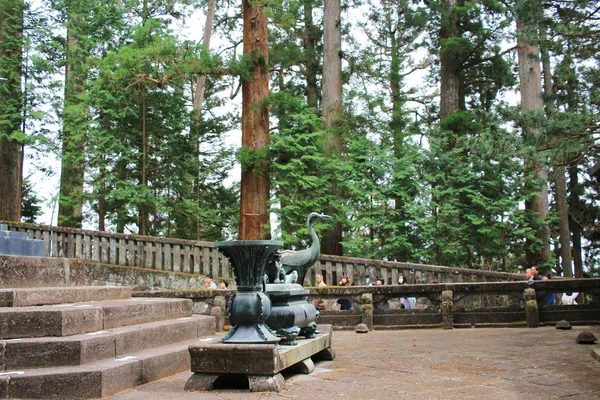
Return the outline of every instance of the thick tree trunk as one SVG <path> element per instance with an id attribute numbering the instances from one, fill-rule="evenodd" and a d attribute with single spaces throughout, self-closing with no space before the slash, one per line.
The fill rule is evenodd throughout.
<path id="1" fill-rule="evenodd" d="M 12 134 L 21 131 L 22 121 L 22 96 L 21 87 L 22 65 L 22 55 L 23 11 L 26 5 L 20 0 L 0 0 L 0 7 L 0 161 L 0 220 L 20 222 L 20 208 L 22 192 L 22 171 L 21 164 L 22 144 L 18 139 L 11 138 Z"/>
<path id="2" fill-rule="evenodd" d="M 579 183 L 577 167 L 572 167 L 568 169 L 569 177 L 569 190 L 570 194 L 569 201 L 569 214 L 570 218 L 569 222 L 569 226 L 572 233 L 572 237 L 573 251 L 572 250 L 575 278 L 581 278 L 583 277 L 582 235 L 582 228 L 580 220 L 582 213 L 580 205 L 580 198 L 583 194 L 583 186 Z"/>
<path id="3" fill-rule="evenodd" d="M 560 248 L 561 264 L 564 276 L 567 277 L 573 277 L 573 273 L 571 251 L 571 245 L 569 223 L 569 218 L 567 196 L 566 188 L 565 167 L 562 165 L 558 165 L 555 170 L 555 192 L 557 208 L 559 219 Z"/>
<path id="4" fill-rule="evenodd" d="M 203 46 L 207 52 L 210 48 L 210 43 L 212 35 L 212 30 L 216 6 L 216 0 L 208 0 L 207 11 L 203 37 Z M 205 94 L 206 74 L 201 74 L 197 79 L 195 95 L 193 105 L 194 115 L 194 119 L 197 120 L 201 119 L 201 112 Z"/>
<path id="5" fill-rule="evenodd" d="M 60 188 L 58 222 L 58 226 L 81 228 L 82 222 L 83 191 L 84 181 L 86 132 L 85 127 L 86 113 L 78 97 L 82 91 L 82 86 L 85 80 L 85 74 L 80 63 L 80 57 L 75 57 L 76 47 L 79 45 L 76 32 L 78 30 L 77 21 L 81 18 L 75 6 L 76 2 L 70 2 L 67 8 L 67 33 L 63 122 Z"/>
<path id="6" fill-rule="evenodd" d="M 440 118 L 444 118 L 453 113 L 457 112 L 460 107 L 460 85 L 459 70 L 460 64 L 455 52 L 449 51 L 443 51 L 443 47 L 440 56 Z M 443 0 L 443 10 L 442 21 L 440 31 L 440 40 L 443 41 L 459 36 L 459 29 L 457 19 L 451 14 L 453 7 L 457 5 L 457 0 Z"/>
<path id="7" fill-rule="evenodd" d="M 267 156 L 270 143 L 269 130 L 269 111 L 267 106 L 263 103 L 269 94 L 268 79 L 268 37 L 267 20 L 264 14 L 265 3 L 260 1 L 243 0 L 243 34 L 244 54 L 252 59 L 251 79 L 242 83 L 242 151 L 249 155 L 248 159 L 253 160 L 247 165 L 242 165 L 239 235 L 239 240 L 257 240 L 270 238 L 268 206 L 270 190 L 270 180 Z"/>
<path id="8" fill-rule="evenodd" d="M 304 0 L 303 4 L 304 6 L 304 53 L 305 63 L 306 91 L 307 103 L 316 113 L 318 109 L 318 99 L 317 78 L 319 66 L 316 50 L 317 36 L 318 36 L 317 29 L 314 25 L 312 16 L 313 10 L 313 0 Z"/>
<path id="9" fill-rule="evenodd" d="M 334 157 L 341 154 L 342 148 L 342 141 L 338 126 L 338 121 L 341 113 L 342 91 L 341 60 L 341 9 L 340 0 L 325 0 L 324 3 L 323 72 L 322 87 L 323 85 L 322 113 L 328 133 L 325 153 Z M 342 223 L 336 223 L 333 229 L 324 232 L 321 244 L 321 252 L 325 254 L 343 255 L 342 238 Z M 339 197 L 340 192 L 336 178 L 330 184 L 330 192 L 333 197 Z M 338 210 L 329 209 L 327 212 L 333 215 L 337 214 Z"/>
<path id="10" fill-rule="evenodd" d="M 518 54 L 521 102 L 521 112 L 525 114 L 532 112 L 544 112 L 541 85 L 541 72 L 539 58 L 540 53 L 537 45 L 527 41 L 525 32 L 534 30 L 531 23 L 526 24 L 522 20 L 517 21 L 518 40 Z M 535 251 L 528 245 L 527 254 L 527 263 L 531 265 L 547 263 L 550 259 L 550 248 L 549 244 L 550 232 L 546 219 L 548 214 L 548 166 L 535 159 L 527 160 L 527 164 L 532 172 L 536 174 L 540 184 L 537 194 L 531 197 L 529 204 L 536 217 L 539 228 L 536 236 L 543 244 L 541 250 Z M 524 131 L 524 135 L 527 141 L 535 144 L 541 133 L 539 128 L 532 127 Z"/>
<path id="11" fill-rule="evenodd" d="M 569 220 L 566 185 L 566 170 L 564 165 L 562 164 L 563 160 L 557 160 L 558 164 L 555 168 L 554 174 L 555 182 L 555 192 L 556 206 L 559 219 L 559 234 L 561 267 L 565 277 L 573 277 Z M 552 98 L 553 94 L 553 88 L 551 72 L 550 59 L 548 51 L 542 46 L 542 65 L 544 80 L 544 92 L 547 99 L 547 109 L 552 113 L 555 109 Z M 544 26 L 542 37 L 545 44 L 547 34 Z"/>
<path id="12" fill-rule="evenodd" d="M 193 165 L 196 165 L 194 184 L 196 203 L 199 210 L 201 205 L 201 185 L 200 148 L 200 127 L 202 119 L 202 109 L 204 100 L 207 74 L 201 74 L 197 79 L 193 104 L 192 123 L 190 137 L 192 148 Z M 206 51 L 209 51 L 213 24 L 216 7 L 216 0 L 208 0 L 207 9 L 203 38 L 203 45 Z M 196 240 L 201 240 L 201 221 L 198 214 L 196 217 Z"/>
<path id="13" fill-rule="evenodd" d="M 149 218 L 148 215 L 148 205 L 146 201 L 146 193 L 148 188 L 147 179 L 147 160 L 148 154 L 146 123 L 146 95 L 145 90 L 143 87 L 144 92 L 141 93 L 142 99 L 141 109 L 142 118 L 141 137 L 142 141 L 140 186 L 144 195 L 144 196 L 139 206 L 139 235 L 147 235 L 147 230 Z"/>

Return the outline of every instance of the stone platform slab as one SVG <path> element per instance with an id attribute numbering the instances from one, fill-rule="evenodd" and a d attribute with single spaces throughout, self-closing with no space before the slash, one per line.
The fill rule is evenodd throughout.
<path id="1" fill-rule="evenodd" d="M 66 336 L 99 331 L 101 330 L 150 322 L 192 316 L 192 301 L 187 299 L 147 299 L 129 299 L 40 306 L 0 308 L 0 338 L 5 339 L 52 336 Z"/>
<path id="2" fill-rule="evenodd" d="M 83 261 L 75 259 L 56 258 L 46 257 L 28 257 L 20 256 L 0 255 L 0 288 L 44 287 L 85 286 L 85 266 Z"/>
<path id="3" fill-rule="evenodd" d="M 332 333 L 330 325 L 320 325 L 318 329 L 322 332 L 311 339 L 298 339 L 298 344 L 293 346 L 283 346 L 272 344 L 229 344 L 220 342 L 223 335 L 216 336 L 199 344 L 190 345 L 189 350 L 191 358 L 191 370 L 195 374 L 186 382 L 185 391 L 212 390 L 222 377 L 235 374 L 247 377 L 250 391 L 271 391 L 280 392 L 285 386 L 285 381 L 281 372 L 291 367 L 295 367 L 300 371 L 307 374 L 315 370 L 311 357 L 326 359 L 333 359 L 335 355 L 332 349 Z"/>
<path id="4" fill-rule="evenodd" d="M 190 358 L 188 349 L 189 341 L 187 341 L 133 353 L 119 358 L 113 358 L 76 366 L 69 366 L 23 370 L 14 370 L 0 373 L 0 398 L 39 399 L 85 399 L 102 398 L 138 385 L 166 377 L 189 369 Z"/>
<path id="5" fill-rule="evenodd" d="M 85 286 L 78 286 L 74 287 L 60 287 L 26 288 L 0 289 L 0 307 L 22 307 L 70 303 L 77 303 L 95 301 L 126 299 L 131 298 L 131 287 L 125 287 Z"/>
<path id="6" fill-rule="evenodd" d="M 8 370 L 53 367 L 84 364 L 107 358 L 120 358 L 137 351 L 164 346 L 170 343 L 177 343 L 183 341 L 192 341 L 199 337 L 215 335 L 215 319 L 208 316 L 193 315 L 195 316 L 123 327 L 84 334 L 62 337 L 29 338 L 0 341 L 0 346 L 3 350 L 3 366 Z"/>

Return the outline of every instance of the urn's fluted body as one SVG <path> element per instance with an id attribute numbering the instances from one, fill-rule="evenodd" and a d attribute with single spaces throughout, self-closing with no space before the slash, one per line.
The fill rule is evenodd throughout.
<path id="1" fill-rule="evenodd" d="M 268 296 L 264 293 L 263 282 L 264 271 L 267 260 L 272 253 L 283 246 L 282 241 L 255 240 L 251 241 L 232 241 L 216 242 L 215 247 L 229 259 L 234 272 L 238 292 L 233 297 L 229 305 L 230 320 L 234 326 L 222 340 L 225 343 L 277 343 L 280 339 L 263 322 L 269 317 L 271 310 L 271 302 Z"/>

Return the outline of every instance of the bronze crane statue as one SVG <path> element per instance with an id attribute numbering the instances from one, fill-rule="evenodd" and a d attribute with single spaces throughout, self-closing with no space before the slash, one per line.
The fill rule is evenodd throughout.
<path id="1" fill-rule="evenodd" d="M 281 251 L 280 262 L 287 275 L 295 271 L 298 273 L 297 281 L 298 283 L 303 284 L 305 276 L 309 268 L 311 268 L 319 257 L 320 251 L 320 241 L 312 226 L 312 222 L 317 219 L 322 219 L 331 218 L 330 216 L 313 212 L 307 217 L 307 226 L 309 233 L 311 236 L 311 245 L 309 248 L 297 251 L 289 250 L 285 250 Z"/>

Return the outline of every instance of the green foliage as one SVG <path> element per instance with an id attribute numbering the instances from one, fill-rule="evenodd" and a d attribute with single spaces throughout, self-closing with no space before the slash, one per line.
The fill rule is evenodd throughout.
<path id="1" fill-rule="evenodd" d="M 276 199 L 271 211 L 277 213 L 280 223 L 279 232 L 275 235 L 282 238 L 288 246 L 303 247 L 301 242 L 308 237 L 305 225 L 306 218 L 311 211 L 324 212 L 329 197 L 328 184 L 333 161 L 323 156 L 323 142 L 325 138 L 325 131 L 321 128 L 322 120 L 300 99 L 279 91 L 272 95 L 269 101 L 275 114 L 281 114 L 279 110 L 285 110 L 285 120 L 281 120 L 279 129 L 271 133 L 271 170 L 272 190 Z"/>
<path id="2" fill-rule="evenodd" d="M 36 218 L 41 215 L 42 207 L 40 204 L 42 200 L 38 196 L 34 191 L 33 184 L 29 179 L 25 178 L 23 181 L 22 191 L 21 212 L 21 222 L 28 223 L 36 223 Z"/>

